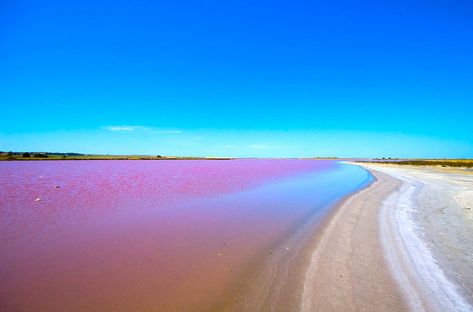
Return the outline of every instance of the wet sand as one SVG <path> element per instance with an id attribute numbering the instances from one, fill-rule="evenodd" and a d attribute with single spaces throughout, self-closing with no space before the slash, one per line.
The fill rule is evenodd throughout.
<path id="1" fill-rule="evenodd" d="M 373 172 L 376 180 L 371 186 L 350 197 L 339 207 L 334 215 L 327 222 L 318 237 L 316 246 L 311 256 L 309 268 L 306 274 L 301 307 L 301 311 L 407 311 L 408 307 L 395 281 L 391 275 L 383 257 L 383 249 L 379 236 L 380 231 L 378 219 L 379 207 L 383 200 L 400 186 L 401 182 L 381 173 Z"/>
<path id="2" fill-rule="evenodd" d="M 254 265 L 254 269 L 245 276 L 239 288 L 232 289 L 221 305 L 217 306 L 216 311 L 399 311 L 408 311 L 408 306 L 391 274 L 383 257 L 383 251 L 379 237 L 379 229 L 378 214 L 382 201 L 400 186 L 401 182 L 382 173 L 374 172 L 375 181 L 368 187 L 349 196 L 339 203 L 324 217 L 311 220 L 293 236 L 274 250 L 272 257 L 267 257 L 266 261 Z"/>

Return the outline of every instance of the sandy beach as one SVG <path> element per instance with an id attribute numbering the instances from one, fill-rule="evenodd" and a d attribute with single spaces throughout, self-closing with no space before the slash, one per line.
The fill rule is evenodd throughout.
<path id="1" fill-rule="evenodd" d="M 365 168 L 371 171 L 377 180 L 371 186 L 352 196 L 342 204 L 324 226 L 311 257 L 309 268 L 306 274 L 301 310 L 306 311 L 472 311 L 473 271 L 471 267 L 473 252 L 473 220 L 472 216 L 473 196 L 473 177 L 468 170 L 391 166 L 387 165 L 365 164 Z"/>

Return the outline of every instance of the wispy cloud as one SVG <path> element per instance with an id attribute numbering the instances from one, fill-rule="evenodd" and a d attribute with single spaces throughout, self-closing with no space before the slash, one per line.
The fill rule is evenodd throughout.
<path id="1" fill-rule="evenodd" d="M 144 127 L 134 126 L 106 126 L 108 127 L 104 127 L 104 129 L 109 131 L 116 132 L 132 132 L 138 130 L 142 130 L 143 128 Z"/>
<path id="2" fill-rule="evenodd" d="M 123 125 L 119 125 L 117 126 L 107 126 L 102 128 L 106 130 L 113 132 L 144 132 L 148 133 L 165 134 L 179 134 L 183 132 L 181 130 L 171 129 L 162 129 L 151 127 L 141 126 Z"/>

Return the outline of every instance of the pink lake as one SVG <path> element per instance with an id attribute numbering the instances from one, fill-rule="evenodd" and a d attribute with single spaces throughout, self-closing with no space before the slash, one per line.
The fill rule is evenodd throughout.
<path id="1" fill-rule="evenodd" d="M 331 161 L 299 160 L 181 160 L 177 161 L 22 161 L 0 162 L 0 311 L 191 311 L 210 308 L 254 259 L 265 255 L 309 219 L 323 214 L 338 200 L 369 182 L 371 176 L 360 168 Z"/>

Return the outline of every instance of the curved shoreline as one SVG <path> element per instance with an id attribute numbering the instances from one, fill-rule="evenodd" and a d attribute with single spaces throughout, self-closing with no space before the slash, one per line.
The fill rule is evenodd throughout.
<path id="1" fill-rule="evenodd" d="M 310 221 L 283 244 L 273 257 L 248 274 L 246 282 L 251 285 L 250 290 L 233 292 L 238 298 L 237 308 L 232 304 L 218 310 L 237 311 L 400 311 L 473 311 L 468 295 L 468 285 L 459 287 L 458 282 L 449 275 L 444 264 L 438 261 L 438 255 L 432 252 L 432 243 L 420 234 L 424 228 L 410 211 L 418 210 L 430 214 L 430 201 L 434 196 L 428 187 L 447 187 L 434 181 L 427 182 L 420 169 L 412 169 L 414 173 L 421 172 L 419 176 L 403 175 L 399 176 L 383 167 L 366 165 L 365 169 L 375 178 L 370 184 L 346 196 L 336 203 L 321 217 Z M 443 205 L 456 206 L 450 201 L 453 193 L 437 195 Z M 432 215 L 433 219 L 443 221 L 444 215 Z M 449 183 L 453 183 L 450 176 L 444 176 L 438 174 Z M 463 231 L 462 225 L 454 220 L 453 225 Z M 462 194 L 461 199 L 465 203 L 473 203 Z M 473 282 L 466 274 L 464 282 Z M 285 246 L 291 246 L 291 251 L 283 250 Z M 454 258 L 462 258 L 455 254 L 450 254 Z"/>
<path id="2" fill-rule="evenodd" d="M 366 179 L 358 185 L 350 192 L 328 204 L 322 211 L 316 213 L 296 226 L 284 239 L 277 242 L 270 248 L 272 251 L 271 256 L 258 259 L 251 263 L 246 273 L 242 274 L 240 281 L 229 289 L 226 296 L 213 307 L 211 311 L 300 311 L 304 282 L 311 255 L 318 243 L 321 233 L 327 222 L 331 220 L 343 204 L 354 195 L 370 187 L 376 180 L 369 170 L 362 169 L 367 175 Z"/>

